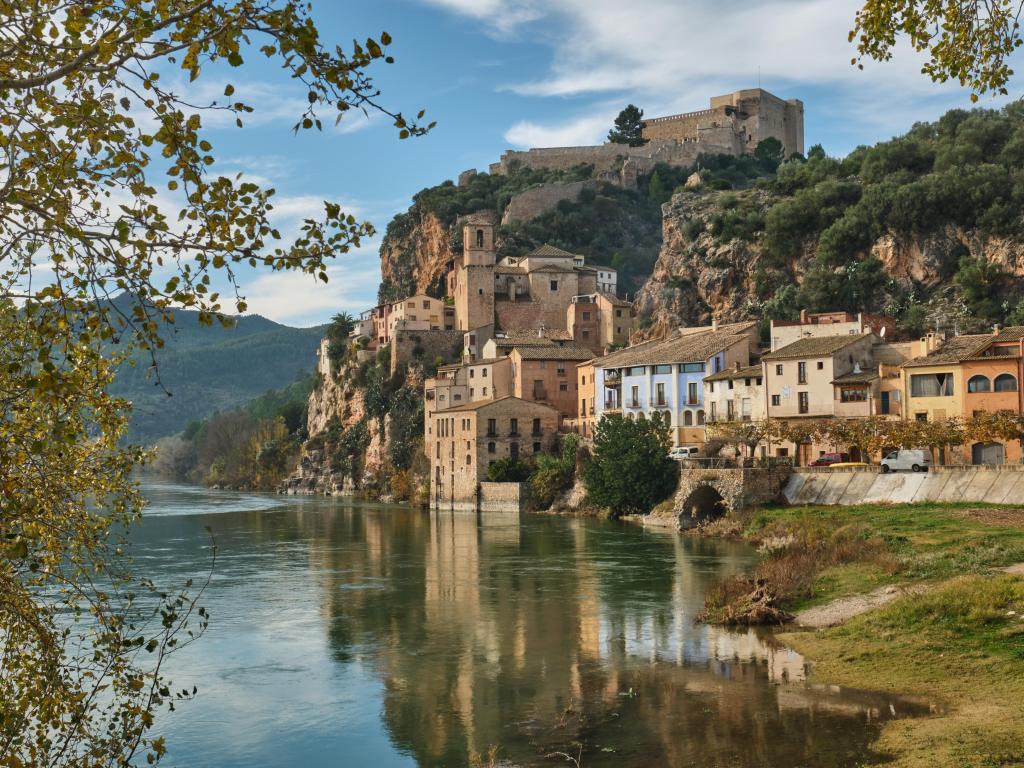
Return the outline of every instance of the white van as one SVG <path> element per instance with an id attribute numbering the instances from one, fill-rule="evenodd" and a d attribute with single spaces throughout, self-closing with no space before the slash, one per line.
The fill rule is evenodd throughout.
<path id="1" fill-rule="evenodd" d="M 886 473 L 890 471 L 907 470 L 915 472 L 927 471 L 932 462 L 930 450 L 925 449 L 902 449 L 891 452 L 881 460 L 881 472 Z"/>
<path id="2" fill-rule="evenodd" d="M 677 446 L 672 448 L 668 456 L 673 459 L 680 460 L 696 457 L 699 451 L 698 447 L 686 446 Z"/>

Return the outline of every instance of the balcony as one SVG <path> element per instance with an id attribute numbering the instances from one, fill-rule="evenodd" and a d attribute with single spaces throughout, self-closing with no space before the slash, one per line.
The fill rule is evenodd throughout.
<path id="1" fill-rule="evenodd" d="M 662 397 L 657 397 L 655 403 L 655 405 L 659 407 L 666 407 L 667 405 L 666 398 Z"/>
<path id="2" fill-rule="evenodd" d="M 512 438 L 520 437 L 521 435 L 520 431 L 516 428 L 509 431 L 509 437 L 514 437 Z"/>

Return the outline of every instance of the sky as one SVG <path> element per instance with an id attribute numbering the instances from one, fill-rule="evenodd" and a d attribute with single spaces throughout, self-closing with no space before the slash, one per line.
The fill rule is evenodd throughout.
<path id="1" fill-rule="evenodd" d="M 863 72 L 849 64 L 854 52 L 846 37 L 859 4 L 848 0 L 628 0 L 313 0 L 315 18 L 324 41 L 343 44 L 387 31 L 394 40 L 388 49 L 396 63 L 373 66 L 383 103 L 410 116 L 422 108 L 437 125 L 427 136 L 401 141 L 387 121 L 351 113 L 337 126 L 325 119 L 323 132 L 291 130 L 305 105 L 304 91 L 272 62 L 253 54 L 241 69 L 206 73 L 195 83 L 182 87 L 185 96 L 220 95 L 227 73 L 239 97 L 256 108 L 241 131 L 231 123 L 204 122 L 218 158 L 213 172 L 239 174 L 277 189 L 277 220 L 282 230 L 294 232 L 303 218 L 322 216 L 322 201 L 331 200 L 375 226 L 379 234 L 331 264 L 327 286 L 306 275 L 254 272 L 242 276 L 249 311 L 289 325 L 308 326 L 328 321 L 338 311 L 357 313 L 374 305 L 379 278 L 379 244 L 389 219 L 409 206 L 412 194 L 473 168 L 483 170 L 506 149 L 600 143 L 619 110 L 628 102 L 640 106 L 648 117 L 706 108 L 710 96 L 760 86 L 783 98 L 800 98 L 805 104 L 805 146 L 821 143 L 829 154 L 841 156 L 860 144 L 872 144 L 906 132 L 914 122 L 935 119 L 951 107 L 970 107 L 969 93 L 956 86 L 936 84 L 920 73 L 921 57 L 903 48 L 888 63 L 866 63 Z M 999 106 L 1001 102 L 983 98 L 980 106 Z"/>

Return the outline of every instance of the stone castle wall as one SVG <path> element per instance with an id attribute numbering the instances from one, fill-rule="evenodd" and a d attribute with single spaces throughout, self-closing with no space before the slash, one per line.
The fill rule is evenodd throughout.
<path id="1" fill-rule="evenodd" d="M 430 362 L 439 357 L 447 363 L 458 359 L 464 343 L 464 332 L 457 330 L 397 330 L 391 340 L 390 345 L 391 359 L 390 370 L 393 375 L 400 364 L 420 360 Z"/>
<path id="2" fill-rule="evenodd" d="M 491 174 L 504 174 L 517 165 L 534 169 L 569 170 L 580 165 L 593 165 L 595 175 L 620 174 L 624 164 L 631 161 L 641 172 L 646 172 L 660 162 L 683 167 L 693 165 L 701 153 L 724 154 L 737 154 L 736 147 L 732 142 L 722 143 L 722 135 L 717 135 L 706 141 L 671 141 L 656 140 L 639 147 L 608 143 L 596 146 L 533 148 L 525 151 L 509 150 L 503 153 L 499 162 L 490 165 L 489 170 Z"/>
<path id="3" fill-rule="evenodd" d="M 585 180 L 576 182 L 547 184 L 527 190 L 512 197 L 503 215 L 501 223 L 505 225 L 513 221 L 527 222 L 554 208 L 563 200 L 576 200 L 584 189 L 597 190 L 601 184 L 596 180 Z"/>

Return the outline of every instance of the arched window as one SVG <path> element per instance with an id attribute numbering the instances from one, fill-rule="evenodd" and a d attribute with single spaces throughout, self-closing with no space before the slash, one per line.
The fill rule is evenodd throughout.
<path id="1" fill-rule="evenodd" d="M 646 417 L 644 412 L 640 412 L 637 417 L 639 421 L 646 421 Z"/>
<path id="2" fill-rule="evenodd" d="M 693 412 L 689 410 L 685 410 L 683 416 L 683 422 L 684 426 L 693 426 Z"/>
<path id="3" fill-rule="evenodd" d="M 702 409 L 697 411 L 696 416 L 696 422 L 698 426 L 703 426 L 705 423 L 705 413 Z"/>
<path id="4" fill-rule="evenodd" d="M 1005 373 L 997 376 L 994 380 L 994 390 L 997 392 L 1006 392 L 1017 391 L 1018 387 L 1017 381 L 1013 374 Z"/>
<path id="5" fill-rule="evenodd" d="M 484 247 L 484 229 L 476 229 L 476 247 L 480 248 Z"/>
<path id="6" fill-rule="evenodd" d="M 971 377 L 968 381 L 968 393 L 974 393 L 991 392 L 991 382 L 987 377 L 980 375 Z"/>

